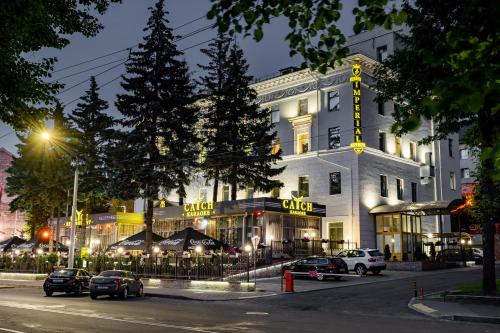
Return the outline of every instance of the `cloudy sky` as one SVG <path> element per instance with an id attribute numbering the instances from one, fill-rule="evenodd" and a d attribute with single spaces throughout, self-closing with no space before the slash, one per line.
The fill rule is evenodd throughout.
<path id="1" fill-rule="evenodd" d="M 120 75 L 124 73 L 125 66 L 120 64 L 127 55 L 127 50 L 94 61 L 79 65 L 82 62 L 131 47 L 141 41 L 145 24 L 149 15 L 148 7 L 154 4 L 154 0 L 123 0 L 122 4 L 112 6 L 101 19 L 104 28 L 96 37 L 87 39 L 79 35 L 70 36 L 71 44 L 63 50 L 48 49 L 29 56 L 34 59 L 47 56 L 55 56 L 58 60 L 53 77 L 66 85 L 59 97 L 63 105 L 67 105 L 65 111 L 70 112 L 89 85 L 88 79 L 90 75 L 97 75 L 96 79 L 99 85 L 107 84 L 101 90 L 101 97 L 110 103 L 110 113 L 117 116 L 114 104 L 116 94 L 120 92 Z M 264 40 L 257 43 L 249 37 L 245 39 L 239 38 L 239 42 L 244 51 L 250 65 L 250 73 L 257 78 L 273 74 L 282 68 L 300 65 L 302 59 L 298 56 L 291 59 L 288 55 L 288 42 L 284 40 L 287 33 L 287 21 L 277 18 L 266 28 Z M 210 0 L 167 0 L 170 24 L 172 28 L 180 27 L 173 32 L 177 35 L 184 36 L 207 27 L 211 22 L 205 18 L 197 19 L 206 14 L 210 6 Z M 207 29 L 178 41 L 178 48 L 185 51 L 185 58 L 194 77 L 199 75 L 198 63 L 206 63 L 206 57 L 199 51 L 208 44 L 196 45 L 212 39 L 216 34 L 215 29 Z M 15 153 L 16 136 L 8 126 L 0 123 L 0 145 Z M 353 19 L 351 7 L 356 1 L 345 1 L 344 14 L 338 25 L 346 35 L 352 34 Z"/>

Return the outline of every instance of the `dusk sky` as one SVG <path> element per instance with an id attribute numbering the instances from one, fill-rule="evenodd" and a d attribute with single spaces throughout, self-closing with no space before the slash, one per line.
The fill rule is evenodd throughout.
<path id="1" fill-rule="evenodd" d="M 96 77 L 98 84 L 102 85 L 124 74 L 125 67 L 119 59 L 126 58 L 128 53 L 124 51 L 104 58 L 65 70 L 60 69 L 94 58 L 130 47 L 141 41 L 144 34 L 142 30 L 146 24 L 149 13 L 148 8 L 154 4 L 154 0 L 123 0 L 122 4 L 112 5 L 108 11 L 101 19 L 104 28 L 95 38 L 84 38 L 80 35 L 75 35 L 70 38 L 71 44 L 63 50 L 48 49 L 28 57 L 36 58 L 54 55 L 58 60 L 52 79 L 58 79 L 72 75 L 59 81 L 65 84 L 68 91 L 60 93 L 59 97 L 63 105 L 70 103 L 64 110 L 69 113 L 77 104 L 76 99 L 83 95 L 89 85 L 88 77 L 107 71 Z M 289 58 L 288 42 L 284 40 L 287 33 L 287 21 L 283 19 L 274 19 L 266 29 L 264 40 L 257 43 L 250 37 L 243 39 L 239 36 L 239 42 L 244 51 L 250 66 L 250 73 L 257 78 L 273 74 L 282 68 L 300 65 L 302 57 Z M 196 19 L 206 14 L 210 7 L 210 0 L 171 0 L 166 2 L 169 13 L 170 26 L 174 28 Z M 192 46 L 209 40 L 216 35 L 216 29 L 209 29 L 177 42 L 179 50 L 187 49 L 184 54 L 194 78 L 200 74 L 197 64 L 207 62 L 206 57 L 199 51 L 209 43 L 193 47 Z M 114 104 L 116 94 L 120 92 L 120 78 L 100 89 L 101 97 L 109 102 L 111 115 L 118 116 Z M 0 145 L 15 154 L 17 139 L 11 128 L 4 124 L 0 124 Z M 352 34 L 353 19 L 352 6 L 356 3 L 345 1 L 344 14 L 338 25 L 346 35 Z M 175 30 L 174 34 L 182 36 L 208 26 L 211 22 L 204 18 Z M 101 67 L 80 74 L 76 73 L 99 66 Z"/>

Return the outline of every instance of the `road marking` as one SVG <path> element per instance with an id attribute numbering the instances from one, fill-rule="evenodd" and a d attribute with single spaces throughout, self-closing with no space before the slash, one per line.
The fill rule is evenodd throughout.
<path id="1" fill-rule="evenodd" d="M 27 333 L 25 332 L 19 331 L 5 328 L 0 328 L 0 331 L 15 333 Z"/>
<path id="2" fill-rule="evenodd" d="M 246 315 L 269 315 L 269 313 L 265 312 L 246 312 Z"/>
<path id="3" fill-rule="evenodd" d="M 426 313 L 432 313 L 438 311 L 425 305 L 421 303 L 417 303 L 412 306 L 418 310 L 422 311 Z"/>
<path id="4" fill-rule="evenodd" d="M 142 325 L 149 326 L 159 327 L 170 328 L 187 331 L 199 332 L 206 333 L 216 333 L 218 332 L 202 328 L 187 326 L 174 325 L 162 323 L 147 322 L 147 321 L 118 318 L 106 315 L 102 315 L 94 313 L 89 313 L 75 312 L 74 308 L 71 312 L 61 309 L 46 306 L 42 305 L 35 305 L 4 301 L 0 301 L 0 306 L 12 308 L 24 309 L 68 315 L 75 316 L 101 319 L 120 322 Z M 23 332 L 5 329 L 0 329 L 7 332 L 18 333 L 26 333 Z"/>

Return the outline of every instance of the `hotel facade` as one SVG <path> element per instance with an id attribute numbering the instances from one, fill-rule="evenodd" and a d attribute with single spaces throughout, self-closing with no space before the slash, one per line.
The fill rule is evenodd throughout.
<path id="1" fill-rule="evenodd" d="M 271 118 L 277 132 L 276 149 L 281 148 L 283 158 L 277 165 L 287 167 L 277 178 L 285 184 L 281 189 L 266 193 L 256 192 L 251 188 L 238 192 L 236 203 L 240 206 L 229 215 L 224 213 L 224 207 L 231 206 L 229 185 L 221 184 L 218 190 L 219 197 L 212 214 L 203 214 L 204 222 L 196 218 L 196 213 L 186 216 L 179 207 L 156 208 L 154 231 L 165 236 L 185 227 L 199 224 L 198 229 L 212 230 L 210 235 L 227 241 L 240 239 L 244 242 L 257 235 L 264 244 L 274 240 L 326 239 L 358 247 L 383 249 L 389 243 L 396 258 L 404 259 L 416 243 L 422 242 L 422 235 L 451 232 L 449 215 L 441 217 L 406 214 L 395 209 L 377 209 L 377 207 L 399 207 L 412 203 L 449 201 L 460 198 L 460 164 L 458 134 L 428 145 L 418 145 L 419 141 L 433 133 L 434 123 L 424 120 L 419 129 L 400 138 L 394 136 L 390 130 L 393 120 L 391 116 L 395 106 L 393 102 L 379 103 L 375 101 L 376 93 L 371 87 L 374 81 L 373 71 L 376 65 L 392 53 L 399 46 L 398 32 L 377 29 L 349 37 L 350 55 L 338 66 L 324 74 L 308 70 L 284 69 L 278 76 L 255 83 L 253 87 L 257 92 L 260 105 L 271 110 Z M 213 185 L 200 175 L 195 175 L 187 192 L 185 203 L 208 202 L 212 196 Z M 292 212 L 275 215 L 269 207 L 283 207 L 283 201 L 298 200 L 313 204 L 318 208 L 311 221 Z M 365 146 L 361 153 L 356 153 L 350 143 L 361 140 Z M 360 90 L 353 84 L 356 68 L 360 69 Z M 137 199 L 135 212 L 142 212 L 143 202 Z M 175 195 L 162 198 L 170 202 L 178 201 Z M 356 121 L 355 111 L 361 109 L 361 121 Z M 291 223 L 293 231 L 284 231 Z M 229 238 L 228 233 L 236 233 Z"/>

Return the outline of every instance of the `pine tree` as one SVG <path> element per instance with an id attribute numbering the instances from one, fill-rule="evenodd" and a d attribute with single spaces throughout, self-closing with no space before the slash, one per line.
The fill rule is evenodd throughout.
<path id="1" fill-rule="evenodd" d="M 229 115 L 225 132 L 230 148 L 230 153 L 218 159 L 225 163 L 226 167 L 221 178 L 225 182 L 231 185 L 231 199 L 236 200 L 237 190 L 250 186 L 257 191 L 267 192 L 282 185 L 281 181 L 270 179 L 281 173 L 285 167 L 273 167 L 281 157 L 281 150 L 272 153 L 272 144 L 278 134 L 272 130 L 274 126 L 271 122 L 269 110 L 261 108 L 256 101 L 257 93 L 249 87 L 252 77 L 247 74 L 248 66 L 242 50 L 234 42 L 230 51 L 227 72 L 229 79 L 229 85 L 227 89 L 227 97 Z"/>
<path id="2" fill-rule="evenodd" d="M 219 35 L 217 39 L 210 43 L 208 49 L 202 49 L 201 52 L 208 56 L 209 60 L 208 65 L 198 65 L 206 74 L 200 78 L 199 82 L 200 86 L 200 96 L 203 100 L 203 116 L 202 155 L 200 167 L 203 172 L 206 179 L 214 181 L 213 188 L 213 202 L 217 201 L 220 176 L 225 164 L 220 162 L 226 159 L 220 157 L 230 153 L 230 148 L 228 140 L 228 126 L 232 125 L 227 121 L 230 114 L 227 97 L 230 78 L 227 70 L 229 66 L 229 55 L 231 39 L 223 35 Z"/>
<path id="3" fill-rule="evenodd" d="M 77 141 L 75 148 L 80 180 L 78 192 L 80 200 L 84 202 L 84 208 L 87 213 L 95 213 L 107 211 L 110 197 L 107 189 L 109 186 L 107 179 L 106 160 L 106 150 L 115 122 L 113 118 L 106 114 L 108 107 L 108 103 L 100 98 L 98 88 L 95 77 L 91 77 L 90 82 L 90 87 L 81 98 L 81 102 L 77 104 L 77 108 L 73 111 L 70 117 Z"/>
<path id="4" fill-rule="evenodd" d="M 132 53 L 127 65 L 127 74 L 122 85 L 126 93 L 118 96 L 116 106 L 124 118 L 120 121 L 126 132 L 121 134 L 123 141 L 120 149 L 127 149 L 127 158 L 121 162 L 121 173 L 117 176 L 131 186 L 123 188 L 122 197 L 141 196 L 148 202 L 145 216 L 146 230 L 146 251 L 151 251 L 153 204 L 160 190 L 167 192 L 175 189 L 181 198 L 185 197 L 185 186 L 189 184 L 190 174 L 195 165 L 197 153 L 196 146 L 195 126 L 197 122 L 197 111 L 192 102 L 193 87 L 190 81 L 187 63 L 179 58 L 183 54 L 176 48 L 171 28 L 167 26 L 168 23 L 164 0 L 159 0 L 151 11 L 151 15 L 144 30 L 147 34 L 139 46 L 139 50 Z M 118 165 L 120 161 L 115 160 Z"/>

